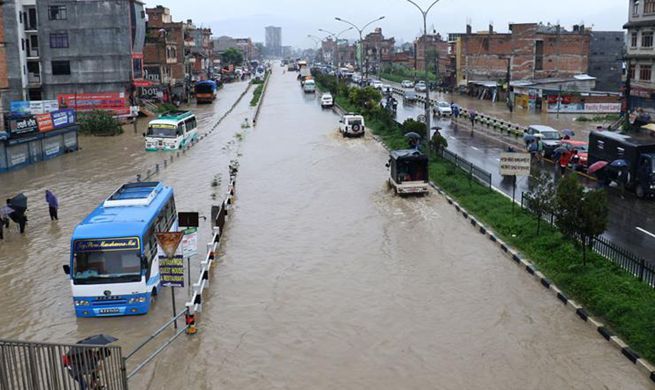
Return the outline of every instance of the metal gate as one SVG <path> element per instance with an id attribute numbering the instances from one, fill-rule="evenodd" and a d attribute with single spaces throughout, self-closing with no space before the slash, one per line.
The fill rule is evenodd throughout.
<path id="1" fill-rule="evenodd" d="M 80 389 L 127 390 L 127 378 L 121 348 L 117 346 L 101 346 L 74 344 L 61 344 L 4 340 L 0 339 L 0 390 L 75 390 Z"/>

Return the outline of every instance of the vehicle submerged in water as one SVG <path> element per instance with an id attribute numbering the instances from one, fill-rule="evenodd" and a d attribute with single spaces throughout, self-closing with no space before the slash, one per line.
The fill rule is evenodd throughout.
<path id="1" fill-rule="evenodd" d="M 186 147 L 197 139 L 197 123 L 195 115 L 189 111 L 171 111 L 160 115 L 157 119 L 150 121 L 147 133 L 144 134 L 146 151 L 172 151 L 181 149 Z"/>
<path id="2" fill-rule="evenodd" d="M 414 149 L 406 149 L 404 150 L 394 150 L 390 152 L 387 166 L 390 171 L 389 183 L 398 195 L 415 194 L 427 194 L 429 191 L 428 158 L 421 151 Z"/>

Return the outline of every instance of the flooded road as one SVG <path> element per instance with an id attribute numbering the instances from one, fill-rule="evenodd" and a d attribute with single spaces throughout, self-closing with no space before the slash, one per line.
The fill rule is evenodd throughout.
<path id="1" fill-rule="evenodd" d="M 337 132 L 337 115 L 321 110 L 314 96 L 302 94 L 293 73 L 285 74 L 276 66 L 256 129 L 246 136 L 238 181 L 236 207 L 230 221 L 196 336 L 178 341 L 130 383 L 135 388 L 252 389 L 650 389 L 647 378 L 529 276 L 504 257 L 496 247 L 464 222 L 440 196 L 404 199 L 394 196 L 385 184 L 387 156 L 383 148 L 371 139 L 342 139 Z"/>
<path id="2" fill-rule="evenodd" d="M 165 291 L 148 315 L 140 317 L 75 319 L 69 282 L 61 266 L 69 262 L 70 237 L 75 226 L 117 187 L 134 179 L 136 174 L 144 172 L 169 155 L 165 153 L 145 153 L 142 133 L 147 123 L 145 119 L 136 135 L 129 126 L 126 133 L 117 137 L 80 137 L 82 150 L 44 163 L 39 163 L 22 170 L 0 175 L 0 194 L 3 199 L 21 191 L 29 197 L 28 222 L 25 236 L 18 235 L 15 223 L 0 242 L 0 284 L 3 288 L 0 303 L 5 315 L 0 316 L 0 338 L 60 342 L 73 342 L 93 334 L 106 333 L 119 338 L 119 343 L 129 349 L 163 323 L 171 315 L 169 291 Z M 241 132 L 240 124 L 246 116 L 252 117 L 252 110 L 248 104 L 252 90 L 248 93 L 237 107 L 216 130 L 153 178 L 174 187 L 178 211 L 198 211 L 208 216 L 211 204 L 220 202 L 211 199 L 212 192 L 224 190 L 211 187 L 212 179 L 227 177 L 227 167 L 230 160 L 236 157 L 239 143 L 235 135 Z M 200 134 L 206 133 L 232 105 L 246 88 L 246 83 L 227 84 L 213 105 L 191 106 L 198 118 Z M 50 222 L 43 192 L 49 188 L 58 195 L 60 206 L 58 222 Z M 209 241 L 209 227 L 201 231 L 201 243 Z M 180 295 L 178 307 L 183 307 L 186 289 Z"/>

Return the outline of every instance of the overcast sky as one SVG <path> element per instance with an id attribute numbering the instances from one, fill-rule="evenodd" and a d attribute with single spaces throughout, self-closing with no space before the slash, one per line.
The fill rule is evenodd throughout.
<path id="1" fill-rule="evenodd" d="M 405 0 L 244 0 L 240 1 L 212 0 L 146 0 L 146 7 L 152 7 L 159 4 L 170 8 L 175 22 L 191 18 L 198 25 L 211 27 L 215 36 L 251 37 L 255 42 L 264 41 L 264 27 L 270 25 L 281 26 L 283 45 L 306 48 L 313 47 L 315 43 L 306 36 L 311 34 L 323 37 L 320 28 L 337 33 L 349 26 L 334 20 L 335 15 L 348 20 L 360 26 L 379 16 L 387 17 L 368 28 L 381 27 L 385 36 L 394 36 L 397 42 L 412 42 L 422 29 L 422 18 L 418 10 Z M 529 22 L 560 23 L 568 29 L 574 24 L 584 23 L 596 30 L 621 31 L 628 17 L 628 0 L 441 0 L 431 10 L 428 19 L 428 30 L 436 29 L 438 33 L 464 32 L 467 20 L 471 21 L 474 31 L 487 30 L 489 22 L 493 23 L 496 31 L 506 32 L 509 22 Z M 341 37 L 355 40 L 359 35 L 353 31 Z M 421 6 L 428 6 L 433 0 L 415 0 Z"/>

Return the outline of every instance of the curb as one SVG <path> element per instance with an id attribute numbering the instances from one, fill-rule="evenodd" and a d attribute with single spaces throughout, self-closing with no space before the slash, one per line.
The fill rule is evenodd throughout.
<path id="1" fill-rule="evenodd" d="M 469 220 L 471 225 L 478 230 L 479 233 L 485 236 L 499 247 L 507 257 L 513 261 L 533 277 L 550 293 L 593 329 L 613 346 L 618 349 L 621 353 L 655 384 L 655 367 L 648 361 L 642 358 L 621 339 L 615 335 L 599 320 L 591 316 L 587 310 L 582 306 L 566 296 L 559 288 L 543 275 L 534 264 L 527 259 L 523 258 L 521 254 L 496 236 L 494 232 L 478 221 L 442 189 L 434 183 L 430 181 L 430 185 L 440 194 L 446 198 L 447 202 L 455 208 L 465 219 Z"/>

